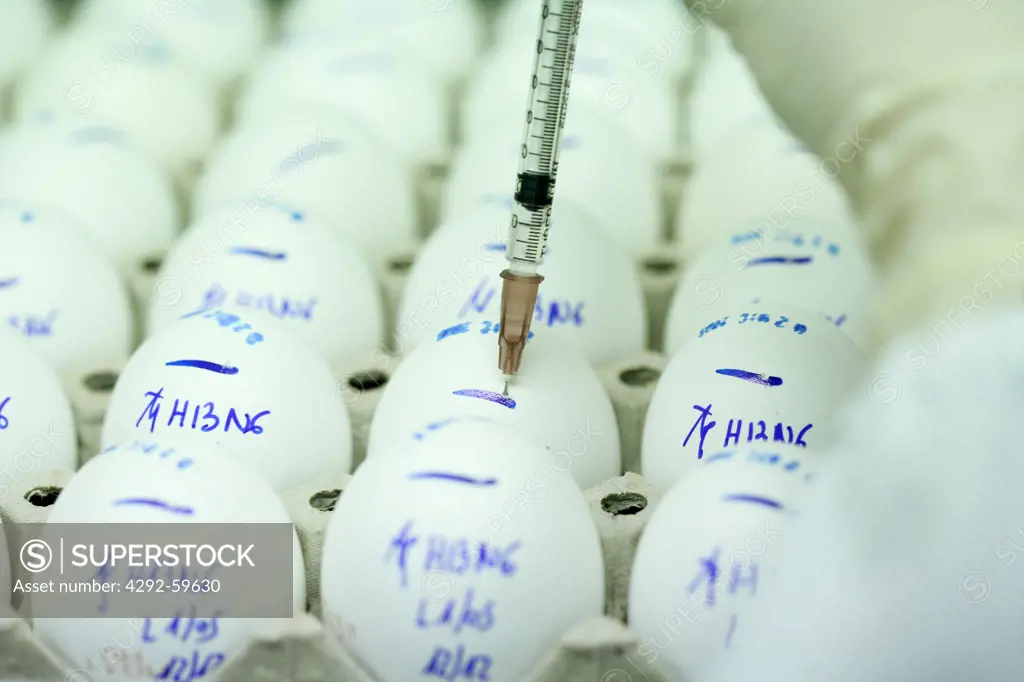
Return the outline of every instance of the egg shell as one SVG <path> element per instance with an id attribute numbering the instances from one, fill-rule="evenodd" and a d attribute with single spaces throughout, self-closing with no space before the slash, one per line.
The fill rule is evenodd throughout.
<path id="1" fill-rule="evenodd" d="M 4 198 L 40 205 L 47 205 L 74 217 L 101 249 L 112 258 L 125 276 L 136 273 L 142 260 L 167 249 L 180 227 L 180 212 L 171 182 L 158 166 L 133 145 L 126 132 L 110 126 L 84 124 L 80 121 L 50 121 L 17 125 L 0 137 L 0 192 Z"/>
<path id="2" fill-rule="evenodd" d="M 758 229 L 765 231 L 786 229 L 798 218 L 833 223 L 854 224 L 845 192 L 835 180 L 839 163 L 837 158 L 823 160 L 807 151 L 794 137 L 772 125 L 752 125 L 737 130 L 728 143 L 720 146 L 712 159 L 697 167 L 689 180 L 677 217 L 676 234 L 684 257 L 690 258 L 725 234 Z M 851 151 L 844 148 L 842 158 L 849 160 Z"/>
<path id="3" fill-rule="evenodd" d="M 671 488 L 656 508 L 640 539 L 630 578 L 629 626 L 641 639 L 641 656 L 655 655 L 662 668 L 682 679 L 706 679 L 707 672 L 734 648 L 733 638 L 761 584 L 774 578 L 777 545 L 784 541 L 792 517 L 799 514 L 808 487 L 814 479 L 813 460 L 804 449 L 789 445 L 766 444 L 766 448 L 729 450 L 709 454 L 693 471 Z"/>
<path id="4" fill-rule="evenodd" d="M 140 438 L 158 438 L 219 447 L 264 476 L 275 490 L 283 490 L 322 475 L 348 472 L 351 466 L 351 425 L 330 369 L 313 348 L 281 321 L 251 314 L 256 311 L 237 309 L 234 313 L 223 310 L 197 311 L 146 340 L 132 356 L 117 381 L 102 427 L 102 446 Z"/>
<path id="5" fill-rule="evenodd" d="M 177 53 L 188 67 L 208 79 L 213 87 L 224 87 L 242 74 L 255 58 L 269 32 L 270 20 L 268 7 L 259 0 L 219 0 L 196 3 L 179 1 L 143 8 L 131 0 L 88 0 L 76 8 L 75 22 L 79 25 L 115 26 L 124 31 L 134 40 L 147 41 L 159 39 Z"/>
<path id="6" fill-rule="evenodd" d="M 5 246 L 0 251 L 0 318 L 24 337 L 56 371 L 62 374 L 98 369 L 111 364 L 118 366 L 127 359 L 132 349 L 132 308 L 126 287 L 113 265 L 85 236 L 85 230 L 64 214 L 45 208 L 41 211 L 0 202 L 0 238 Z"/>
<path id="7" fill-rule="evenodd" d="M 641 473 L 657 490 L 664 491 L 693 470 L 706 453 L 728 447 L 772 447 L 776 442 L 814 448 L 824 445 L 820 440 L 829 436 L 828 419 L 863 369 L 865 359 L 856 345 L 831 323 L 812 312 L 773 304 L 750 304 L 711 321 L 675 354 L 659 380 L 646 415 L 641 452 Z"/>
<path id="8" fill-rule="evenodd" d="M 0 325 L 0 481 L 1 497 L 22 484 L 22 475 L 35 471 L 74 470 L 77 466 L 77 435 L 71 406 L 57 374 L 25 339 L 5 325 Z"/>
<path id="9" fill-rule="evenodd" d="M 373 36 L 385 39 L 390 48 L 424 61 L 436 76 L 452 84 L 471 70 L 484 38 L 484 26 L 478 8 L 471 3 L 430 0 L 426 2 L 411 2 L 403 0 L 345 3 L 338 3 L 331 0 L 305 0 L 291 3 L 285 7 L 282 20 L 285 41 L 321 40 L 341 44 Z"/>
<path id="10" fill-rule="evenodd" d="M 646 320 L 643 296 L 633 263 L 588 215 L 569 202 L 559 201 L 553 213 L 547 254 L 540 272 L 545 278 L 539 290 L 532 328 L 557 331 L 567 344 L 578 350 L 594 365 L 643 349 Z M 502 280 L 499 275 L 508 265 L 504 255 L 509 226 L 509 206 L 482 205 L 437 229 L 418 254 L 408 278 L 399 309 L 394 337 L 399 343 L 398 352 L 404 356 L 421 343 L 427 342 L 443 329 L 475 316 L 496 321 L 500 318 Z"/>
<path id="11" fill-rule="evenodd" d="M 46 0 L 8 0 L 0 6 L 0 94 L 15 79 L 33 56 L 37 54 L 52 30 L 55 22 L 54 12 Z"/>
<path id="12" fill-rule="evenodd" d="M 213 523 L 291 523 L 286 508 L 267 484 L 258 476 L 237 461 L 210 447 L 142 439 L 109 447 L 92 459 L 71 479 L 49 511 L 47 524 L 94 523 Z M 148 667 L 155 676 L 181 659 L 191 660 L 193 650 L 198 651 L 200 661 L 208 660 L 217 668 L 236 654 L 249 637 L 275 620 L 231 618 L 229 613 L 213 625 L 209 619 L 197 619 L 177 629 L 178 636 L 169 635 L 173 618 L 36 618 L 33 629 L 43 642 L 65 654 L 74 667 L 88 668 L 89 662 L 104 661 L 111 647 L 120 648 L 119 656 L 132 661 L 139 654 L 138 668 Z M 305 570 L 298 537 L 293 530 L 291 595 L 296 614 L 305 609 Z M 172 579 L 202 579 L 208 568 L 135 569 L 155 572 L 170 592 Z M 193 510 L 191 515 L 171 514 L 155 505 L 117 504 L 124 499 L 166 501 L 169 506 Z M 110 679 L 119 682 L 135 679 L 130 665 L 114 666 Z M 108 569 L 125 581 L 131 578 L 130 569 Z M 182 594 L 182 604 L 187 614 L 190 598 Z M 280 589 L 286 586 L 274 585 L 267 589 Z M 194 631 L 192 638 L 181 630 Z M 97 605 L 104 598 L 97 594 Z"/>
<path id="13" fill-rule="evenodd" d="M 635 70 L 633 60 L 613 54 L 574 64 L 566 118 L 571 118 L 573 110 L 588 109 L 623 129 L 652 157 L 662 158 L 675 142 L 675 126 L 671 89 Z M 479 69 L 467 88 L 463 103 L 461 121 L 466 139 L 487 136 L 491 121 L 510 111 L 521 111 L 524 106 L 524 98 L 530 94 L 529 88 L 510 88 L 507 84 L 520 82 L 524 74 L 530 74 L 536 53 L 533 42 L 523 40 L 492 54 Z"/>
<path id="14" fill-rule="evenodd" d="M 595 46 L 615 49 L 635 62 L 639 74 L 646 77 L 655 76 L 666 81 L 682 78 L 692 67 L 693 36 L 700 27 L 700 23 L 677 3 L 661 1 L 623 3 L 619 0 L 594 1 L 587 0 L 585 19 L 580 22 L 578 53 L 586 55 Z M 497 20 L 499 41 L 503 44 L 526 41 L 535 38 L 540 17 L 536 3 L 522 0 L 505 4 L 498 9 Z"/>
<path id="15" fill-rule="evenodd" d="M 380 259 L 415 239 L 418 217 L 412 176 L 402 162 L 375 144 L 359 125 L 319 109 L 307 109 L 300 112 L 293 108 L 278 117 L 241 123 L 221 141 L 197 183 L 193 197 L 194 214 L 199 215 L 216 210 L 223 204 L 241 202 L 248 208 L 276 202 L 292 204 L 321 215 L 340 231 L 356 241 L 370 258 Z"/>
<path id="16" fill-rule="evenodd" d="M 285 322 L 315 348 L 333 368 L 352 368 L 383 343 L 384 323 L 381 296 L 375 277 L 358 246 L 344 235 L 303 212 L 287 207 L 275 206 L 252 213 L 249 220 L 234 222 L 239 212 L 237 207 L 206 214 L 183 235 L 164 261 L 156 285 L 158 296 L 149 308 L 147 333 L 151 335 L 174 323 L 183 313 L 202 308 L 236 307 L 259 319 L 270 316 Z"/>
<path id="17" fill-rule="evenodd" d="M 727 143 L 737 131 L 749 126 L 761 125 L 783 127 L 765 98 L 747 62 L 734 48 L 728 34 L 715 26 L 705 27 L 709 34 L 708 57 L 695 81 L 686 112 L 690 127 L 690 140 L 695 155 L 703 162 L 712 162 L 719 147 Z"/>
<path id="18" fill-rule="evenodd" d="M 622 472 L 618 431 L 613 408 L 595 372 L 577 352 L 567 348 L 559 336 L 538 330 L 524 351 L 521 368 L 509 386 L 509 397 L 503 396 L 503 384 L 497 368 L 497 323 L 486 320 L 469 320 L 440 334 L 437 341 L 427 341 L 402 362 L 386 386 L 371 423 L 367 452 L 368 457 L 387 456 L 389 452 L 404 452 L 408 443 L 429 424 L 440 424 L 455 417 L 482 416 L 511 426 L 534 437 L 551 454 L 548 462 L 537 474 L 549 477 L 574 478 L 583 490 Z"/>
<path id="19" fill-rule="evenodd" d="M 410 163 L 433 161 L 448 148 L 448 115 L 444 89 L 419 60 L 398 54 L 378 42 L 367 41 L 348 46 L 312 44 L 270 51 L 252 75 L 248 87 L 239 100 L 236 111 L 241 119 L 275 116 L 283 106 L 297 104 L 327 108 L 357 119 L 387 144 L 388 148 Z"/>
<path id="20" fill-rule="evenodd" d="M 795 306 L 822 314 L 862 347 L 868 343 L 870 315 L 878 285 L 877 278 L 861 235 L 847 225 L 797 217 L 783 230 L 739 232 L 712 243 L 687 265 L 685 275 L 676 288 L 667 317 L 665 349 L 671 356 L 716 314 L 757 300 Z"/>
<path id="21" fill-rule="evenodd" d="M 599 616 L 603 612 L 604 580 L 600 542 L 583 494 L 566 478 L 542 478 L 535 473 L 547 457 L 542 446 L 512 429 L 485 421 L 461 420 L 430 433 L 420 441 L 395 442 L 392 455 L 364 462 L 346 488 L 329 522 L 324 541 L 321 590 L 327 630 L 384 679 L 411 679 L 427 671 L 456 678 L 461 669 L 468 676 L 502 682 L 520 681 L 566 630 L 583 619 Z"/>
<path id="22" fill-rule="evenodd" d="M 631 254 L 645 253 L 659 245 L 662 239 L 661 200 L 658 191 L 660 180 L 653 159 L 641 150 L 625 131 L 603 117 L 583 107 L 567 118 L 560 142 L 557 181 L 557 206 L 565 201 L 586 207 L 618 243 Z M 520 159 L 522 131 L 521 115 L 510 111 L 503 117 L 491 120 L 488 133 L 468 143 L 455 157 L 441 199 L 443 219 L 453 219 L 485 202 L 511 195 L 509 178 L 516 175 Z"/>
<path id="23" fill-rule="evenodd" d="M 134 42 L 125 32 L 93 26 L 84 26 L 69 31 L 50 43 L 21 81 L 16 94 L 15 115 L 18 120 L 74 120 L 92 125 L 105 125 L 120 128 L 142 149 L 178 180 L 190 183 L 220 132 L 222 112 L 215 92 L 206 81 L 189 70 L 166 45 L 159 42 Z"/>

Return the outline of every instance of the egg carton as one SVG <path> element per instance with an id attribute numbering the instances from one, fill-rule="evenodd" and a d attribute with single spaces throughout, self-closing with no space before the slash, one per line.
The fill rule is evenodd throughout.
<path id="1" fill-rule="evenodd" d="M 557 642 L 529 680 L 601 680 L 607 682 L 666 679 L 637 653 L 638 639 L 625 628 L 630 571 L 637 542 L 656 502 L 649 487 L 638 474 L 628 473 L 585 491 L 602 541 L 606 579 L 606 618 L 580 623 Z M 297 530 L 309 572 L 306 579 L 309 613 L 291 620 L 282 630 L 253 641 L 220 675 L 221 680 L 374 680 L 348 653 L 330 647 L 318 618 L 321 614 L 318 568 L 321 562 L 324 534 L 331 510 L 352 476 L 340 473 L 309 482 L 282 495 Z M 666 360 L 660 354 L 641 352 L 602 367 L 597 371 L 612 401 L 620 434 L 623 471 L 630 472 L 639 469 L 644 416 Z M 32 470 L 19 473 L 9 494 L 0 500 L 0 512 L 9 547 L 20 547 L 25 538 L 17 537 L 19 524 L 45 522 L 49 509 L 74 472 Z M 0 679 L 80 681 L 68 675 L 65 664 L 33 639 L 24 620 L 0 621 Z M 364 459 L 370 422 L 386 382 L 400 361 L 392 356 L 382 356 L 376 363 L 339 379 L 338 397 L 347 403 L 352 421 L 355 467 Z M 65 377 L 75 410 L 83 463 L 99 451 L 101 424 L 119 368 L 113 368 Z M 102 671 L 86 671 L 91 677 L 81 677 L 80 682 L 97 682 Z M 15 608 L 28 613 L 31 606 L 15 599 Z"/>
<path id="2" fill-rule="evenodd" d="M 625 627 L 630 574 L 637 543 L 657 501 L 648 484 L 637 474 L 629 473 L 585 491 L 601 539 L 605 571 L 605 616 L 580 622 L 556 641 L 527 678 L 526 682 L 571 681 L 631 682 L 639 679 L 666 682 L 670 679 L 639 651 L 641 641 Z M 344 474 L 324 477 L 282 494 L 298 533 L 308 571 L 306 578 L 309 611 L 251 639 L 214 678 L 220 681 L 380 682 L 349 652 L 329 639 L 319 618 L 321 614 L 318 568 L 321 562 L 324 537 L 330 514 L 352 476 Z M 32 682 L 96 682 L 113 674 L 119 660 L 116 646 L 97 653 L 90 669 L 76 668 L 36 639 L 26 620 L 17 617 L 0 620 L 0 679 Z M 0 504 L 10 547 L 20 547 L 16 523 L 44 523 L 49 509 L 73 473 L 65 472 L 29 472 L 17 494 L 4 499 Z M 31 600 L 17 599 L 14 605 L 21 613 L 31 613 Z M 14 578 L 28 578 L 15 569 Z"/>

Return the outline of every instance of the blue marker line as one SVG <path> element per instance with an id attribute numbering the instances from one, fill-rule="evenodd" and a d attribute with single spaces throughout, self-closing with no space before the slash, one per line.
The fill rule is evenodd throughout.
<path id="1" fill-rule="evenodd" d="M 240 370 L 236 367 L 232 367 L 202 360 L 187 360 L 167 361 L 164 366 L 169 366 L 192 367 L 223 374 L 230 375 L 237 374 Z"/>
<path id="2" fill-rule="evenodd" d="M 19 283 L 19 278 L 14 277 L 4 280 L 0 280 L 0 289 L 14 287 Z"/>
<path id="3" fill-rule="evenodd" d="M 725 648 L 730 648 L 731 642 L 732 637 L 735 631 L 736 625 L 737 617 L 734 613 L 731 617 L 726 639 L 725 644 Z"/>
<path id="4" fill-rule="evenodd" d="M 765 497 L 753 495 L 741 494 L 728 494 L 721 497 L 723 502 L 742 502 L 770 507 L 778 510 L 782 510 L 783 506 L 780 502 Z"/>
<path id="5" fill-rule="evenodd" d="M 514 399 L 505 396 L 499 393 L 478 389 L 463 389 L 454 391 L 452 395 L 471 397 L 486 400 L 513 410 L 517 406 Z"/>
<path id="6" fill-rule="evenodd" d="M 747 266 L 763 265 L 768 264 L 782 264 L 799 265 L 808 264 L 813 261 L 813 257 L 809 256 L 797 257 L 783 257 L 765 257 L 748 260 Z"/>
<path id="7" fill-rule="evenodd" d="M 487 243 L 482 246 L 485 251 L 500 252 L 506 252 L 506 244 L 502 243 Z"/>
<path id="8" fill-rule="evenodd" d="M 190 507 L 171 505 L 161 500 L 148 498 L 127 498 L 125 499 L 120 499 L 114 502 L 114 506 L 147 506 L 164 510 L 175 514 L 184 515 L 194 515 L 194 510 Z"/>
<path id="9" fill-rule="evenodd" d="M 449 481 L 484 487 L 497 485 L 497 479 L 493 478 L 479 479 L 461 475 L 443 472 L 419 472 L 408 475 L 409 480 L 423 480 L 428 479 Z"/>
<path id="10" fill-rule="evenodd" d="M 732 377 L 765 386 L 779 386 L 783 384 L 782 378 L 775 376 L 767 376 L 745 370 L 735 369 L 719 369 L 715 372 L 720 375 Z"/>
<path id="11" fill-rule="evenodd" d="M 286 254 L 283 252 L 270 252 L 258 249 L 246 247 L 234 247 L 229 250 L 229 254 L 251 256 L 271 260 L 282 261 L 286 259 Z"/>

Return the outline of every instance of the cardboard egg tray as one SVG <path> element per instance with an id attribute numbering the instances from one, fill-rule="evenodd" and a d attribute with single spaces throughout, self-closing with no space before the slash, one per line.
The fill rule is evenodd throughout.
<path id="1" fill-rule="evenodd" d="M 649 648 L 646 655 L 640 654 L 640 639 L 625 626 L 630 574 L 637 542 L 657 502 L 649 486 L 637 473 L 644 418 L 666 359 L 655 349 L 620 359 L 597 369 L 615 409 L 621 443 L 623 475 L 585 491 L 602 542 L 606 583 L 605 616 L 577 624 L 556 641 L 524 682 L 669 682 Z M 299 535 L 306 566 L 308 612 L 285 623 L 276 631 L 250 640 L 212 679 L 222 682 L 381 682 L 326 634 L 320 617 L 319 572 L 324 534 L 330 514 L 351 477 L 341 474 L 311 481 L 282 495 Z M 648 348 L 660 349 L 668 306 L 683 269 L 678 250 L 673 244 L 675 215 L 692 162 L 686 152 L 685 121 L 680 132 L 680 148 L 663 158 L 663 245 L 636 258 L 637 273 L 643 287 L 648 321 Z M 0 682 L 102 682 L 115 676 L 118 648 L 95 652 L 90 669 L 77 669 L 34 638 L 30 625 L 31 604 L 28 600 L 14 604 L 22 616 L 0 617 Z M 392 354 L 376 353 L 377 360 L 356 369 L 336 368 L 336 396 L 349 407 L 354 440 L 353 468 L 364 460 L 370 422 L 383 389 L 400 360 Z M 75 411 L 82 464 L 99 451 L 101 425 L 120 366 L 90 368 L 63 378 Z M 0 501 L 0 517 L 4 522 L 9 547 L 19 547 L 16 524 L 44 522 L 55 499 L 74 472 L 30 471 Z M 397 308 L 416 249 L 412 244 L 377 263 L 390 327 L 394 329 Z M 435 222 L 438 198 L 451 159 L 442 159 L 419 170 L 419 193 L 424 239 Z M 141 263 L 131 284 L 139 319 L 144 321 L 160 262 L 158 256 Z M 12 581 L 22 576 L 14 560 Z M 680 99 L 684 99 L 689 84 L 681 84 Z M 700 31 L 694 37 L 700 52 Z"/>

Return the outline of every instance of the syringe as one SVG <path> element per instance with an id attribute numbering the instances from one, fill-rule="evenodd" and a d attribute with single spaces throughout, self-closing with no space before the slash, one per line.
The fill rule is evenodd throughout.
<path id="1" fill-rule="evenodd" d="M 517 176 L 506 257 L 510 265 L 500 274 L 503 280 L 500 317 L 498 366 L 504 376 L 506 396 L 509 381 L 518 371 L 534 313 L 539 286 L 544 278 L 536 272 L 545 255 L 558 163 L 558 154 L 563 127 L 583 0 L 543 0 Z"/>

